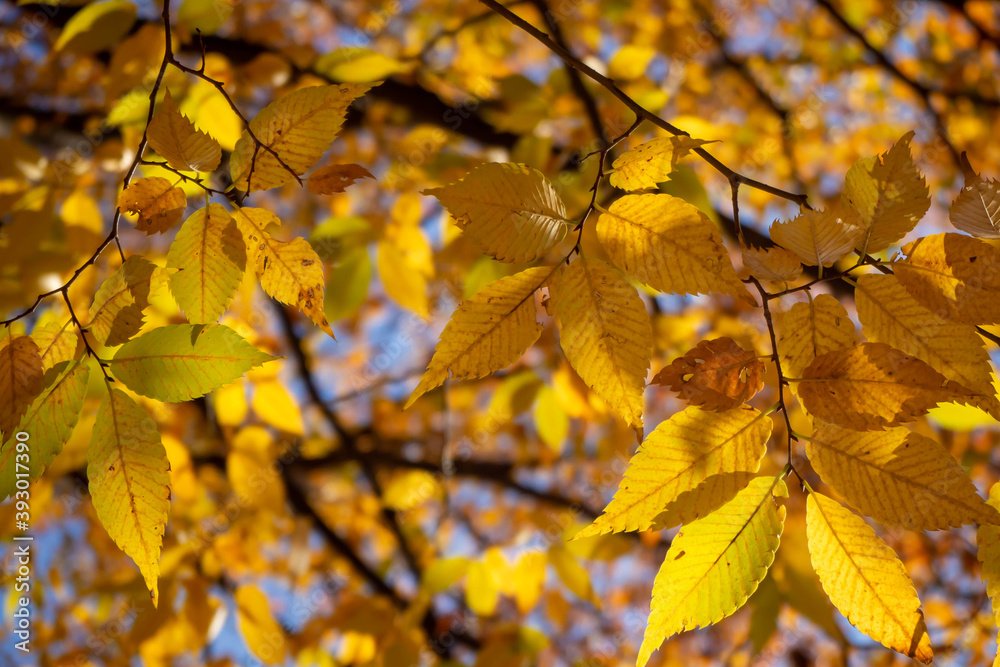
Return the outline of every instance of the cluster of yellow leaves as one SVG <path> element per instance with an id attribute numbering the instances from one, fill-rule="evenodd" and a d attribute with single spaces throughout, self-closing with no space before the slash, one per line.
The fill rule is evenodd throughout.
<path id="1" fill-rule="evenodd" d="M 297 307 L 332 336 L 325 314 L 323 261 L 306 239 L 278 240 L 272 234 L 281 221 L 264 209 L 232 207 L 209 201 L 180 224 L 161 267 L 136 254 L 127 258 L 97 289 L 83 333 L 89 342 L 83 346 L 75 314 L 67 321 L 40 321 L 31 336 L 8 334 L 0 344 L 0 491 L 5 498 L 15 493 L 15 471 L 20 464 L 31 480 L 37 479 L 71 436 L 82 410 L 93 363 L 82 353 L 97 344 L 109 350 L 111 360 L 100 362 L 108 381 L 91 433 L 87 451 L 90 491 L 97 516 L 117 545 L 137 563 L 156 606 L 161 546 L 169 509 L 170 485 L 168 453 L 158 427 L 134 395 L 155 401 L 184 402 L 219 389 L 273 358 L 249 344 L 235 330 L 218 323 L 231 304 L 250 267 L 264 291 L 279 302 Z M 252 121 L 229 161 L 234 181 L 248 189 L 274 187 L 297 178 L 318 161 L 340 129 L 346 108 L 368 86 L 330 86 L 301 89 L 272 103 Z M 213 137 L 197 129 L 166 93 L 146 132 L 149 146 L 164 162 L 151 161 L 178 175 L 176 183 L 161 176 L 138 177 L 120 194 L 119 209 L 138 214 L 135 227 L 149 235 L 168 233 L 181 222 L 188 202 L 181 182 L 196 181 L 219 167 L 223 149 Z M 144 318 L 157 287 L 165 284 L 189 322 L 147 327 Z M 309 182 L 313 191 L 340 192 L 356 178 L 371 176 L 357 164 L 320 168 Z M 255 388 L 254 408 L 265 422 L 274 421 L 273 409 L 285 409 L 283 424 L 291 414 L 287 393 L 272 379 Z M 113 28 L 135 11 L 130 3 L 105 2 L 75 14 L 73 20 Z M 248 431 L 238 436 L 230 466 L 264 468 L 271 461 Z M 259 611 L 261 597 L 251 592 L 238 593 L 242 623 L 266 624 Z M 77 41 L 69 28 L 63 33 L 67 49 L 87 48 L 94 29 L 81 26 Z M 30 432 L 32 457 L 23 464 L 13 434 L 21 429 Z M 283 497 L 271 494 L 276 507 Z"/>
<path id="2" fill-rule="evenodd" d="M 883 264 L 883 273 L 852 276 L 863 343 L 847 310 L 829 294 L 811 295 L 808 284 L 793 290 L 807 265 L 822 275 L 854 251 L 861 259 L 851 272 L 905 237 L 930 207 L 928 188 L 911 155 L 909 132 L 884 154 L 860 160 L 848 171 L 840 204 L 825 210 L 806 210 L 792 220 L 770 226 L 776 248 L 743 248 L 743 274 L 783 289 L 807 298 L 773 313 L 775 363 L 815 425 L 812 436 L 800 436 L 815 473 L 859 511 L 888 526 L 927 531 L 980 523 L 981 538 L 995 541 L 1000 512 L 982 499 L 965 471 L 937 441 L 902 427 L 941 403 L 964 402 L 1000 417 L 991 364 L 976 325 L 1000 323 L 1000 258 L 990 242 L 955 234 L 929 235 L 901 248 L 906 258 Z M 738 277 L 716 227 L 696 206 L 668 194 L 626 194 L 601 210 L 595 233 L 613 266 L 574 249 L 546 263 L 572 225 L 555 190 L 540 173 L 520 164 L 480 165 L 462 181 L 432 191 L 475 245 L 498 260 L 542 263 L 487 285 L 457 308 L 408 404 L 447 379 L 479 378 L 513 364 L 540 335 L 534 293 L 547 288 L 546 311 L 559 322 L 561 347 L 573 368 L 614 413 L 641 434 L 643 397 L 653 339 L 643 300 L 623 275 L 659 291 L 681 294 L 717 293 L 756 303 Z M 764 386 L 764 362 L 727 337 L 704 341 L 656 374 L 652 383 L 671 389 L 691 405 L 660 424 L 641 444 L 605 512 L 576 537 L 682 526 L 654 582 L 651 615 L 638 659 L 641 667 L 667 637 L 716 622 L 740 609 L 765 578 L 777 551 L 785 516 L 783 476 L 757 476 L 771 433 L 773 407 L 764 414 L 747 404 Z M 888 647 L 927 663 L 933 655 L 917 596 L 901 561 L 862 519 L 831 498 L 809 489 L 806 532 L 813 567 L 831 601 L 857 628 Z M 643 190 L 668 180 L 679 158 L 706 143 L 684 137 L 649 141 L 614 161 L 610 181 L 624 190 Z M 997 238 L 997 182 L 984 180 L 967 166 L 966 184 L 951 210 L 956 227 L 982 237 Z"/>

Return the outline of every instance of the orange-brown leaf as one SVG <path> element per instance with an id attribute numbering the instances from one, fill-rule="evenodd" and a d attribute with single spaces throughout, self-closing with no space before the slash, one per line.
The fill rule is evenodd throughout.
<path id="1" fill-rule="evenodd" d="M 368 170 L 358 164 L 337 164 L 319 168 L 311 174 L 307 184 L 308 189 L 316 195 L 325 195 L 343 192 L 357 180 L 364 178 L 375 178 Z"/>
<path id="2" fill-rule="evenodd" d="M 166 232 L 181 221 L 186 205 L 186 197 L 181 189 L 173 186 L 167 179 L 160 177 L 140 178 L 130 184 L 120 195 L 119 206 L 122 210 L 138 214 L 139 218 L 136 224 L 137 229 L 149 235 Z"/>
<path id="3" fill-rule="evenodd" d="M 705 409 L 722 411 L 733 408 L 747 401 L 763 388 L 764 363 L 751 351 L 746 351 L 730 338 L 720 338 L 701 342 L 693 349 L 664 368 L 653 378 L 653 382 L 679 393 L 680 398 Z"/>

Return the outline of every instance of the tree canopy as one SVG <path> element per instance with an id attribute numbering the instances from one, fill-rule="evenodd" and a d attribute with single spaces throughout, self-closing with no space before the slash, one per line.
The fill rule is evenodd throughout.
<path id="1" fill-rule="evenodd" d="M 657 0 L 0 0 L 0 522 L 7 631 L 0 658 L 18 665 L 460 665 L 887 664 L 940 659 L 995 665 L 1000 617 L 1000 401 L 994 365 L 1000 346 L 1000 9 L 989 1 Z"/>

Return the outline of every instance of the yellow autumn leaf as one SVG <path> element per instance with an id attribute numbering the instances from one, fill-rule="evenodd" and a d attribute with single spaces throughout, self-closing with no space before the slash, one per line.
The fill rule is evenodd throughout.
<path id="1" fill-rule="evenodd" d="M 248 413 L 249 407 L 247 403 L 244 384 L 242 380 L 236 380 L 231 383 L 215 389 L 212 393 L 212 401 L 218 423 L 222 426 L 238 426 L 242 424 Z"/>
<path id="2" fill-rule="evenodd" d="M 342 47 L 320 57 L 313 65 L 312 70 L 325 77 L 338 82 L 349 83 L 369 83 L 384 80 L 406 69 L 406 65 L 398 60 L 377 51 L 359 46 Z"/>
<path id="3" fill-rule="evenodd" d="M 407 408 L 424 393 L 439 386 L 449 378 L 461 380 L 481 378 L 504 368 L 517 361 L 539 336 L 542 328 L 537 321 L 534 294 L 554 271 L 551 267 L 535 267 L 490 283 L 471 298 L 461 303 L 445 328 L 426 371 L 406 404 Z"/>
<path id="4" fill-rule="evenodd" d="M 733 499 L 706 517 L 684 526 L 672 542 L 654 582 L 650 616 L 636 664 L 643 667 L 653 653 L 667 638 L 684 631 L 717 623 L 743 606 L 765 577 L 778 547 L 785 517 L 785 508 L 777 502 L 776 497 L 787 497 L 787 490 L 780 478 L 760 477 L 755 479 Z"/>
<path id="5" fill-rule="evenodd" d="M 43 377 L 43 389 L 26 410 L 15 430 L 9 435 L 0 435 L 4 443 L 0 449 L 0 502 L 15 494 L 17 479 L 27 479 L 32 482 L 38 479 L 56 456 L 62 451 L 64 444 L 70 437 L 79 418 L 86 392 L 90 368 L 81 361 L 68 361 L 51 368 Z M 30 454 L 23 467 L 15 466 L 19 440 L 13 435 L 20 432 L 28 433 Z"/>
<path id="6" fill-rule="evenodd" d="M 579 562 L 576 556 L 559 542 L 549 548 L 547 556 L 548 560 L 564 585 L 580 599 L 585 601 L 597 603 L 590 580 L 590 576 Z"/>
<path id="7" fill-rule="evenodd" d="M 492 616 L 499 602 L 500 589 L 489 563 L 484 560 L 476 560 L 469 565 L 466 577 L 466 603 L 471 611 L 480 616 Z"/>
<path id="8" fill-rule="evenodd" d="M 910 142 L 915 134 L 912 130 L 898 140 L 887 153 L 859 160 L 847 171 L 842 199 L 844 203 L 854 209 L 860 215 L 860 225 L 864 231 L 857 247 L 863 253 L 879 252 L 902 238 L 913 229 L 929 208 L 930 202 L 929 192 L 924 178 L 911 157 Z"/>
<path id="9" fill-rule="evenodd" d="M 440 498 L 443 493 L 443 488 L 436 475 L 426 470 L 409 470 L 396 473 L 384 487 L 382 500 L 386 507 L 399 511 L 409 511 L 417 508 L 436 498 Z"/>
<path id="10" fill-rule="evenodd" d="M 660 291 L 683 294 L 724 293 L 754 301 L 738 277 L 716 226 L 699 209 L 680 198 L 665 194 L 625 195 L 613 203 L 599 218 L 596 228 L 597 235 L 612 261 L 631 277 Z"/>
<path id="11" fill-rule="evenodd" d="M 38 346 L 30 336 L 16 335 L 8 328 L 0 343 L 0 441 L 10 436 L 18 423 L 36 397 L 42 392 L 44 372 Z"/>
<path id="12" fill-rule="evenodd" d="M 914 420 L 937 404 L 969 397 L 973 392 L 949 380 L 922 361 L 882 343 L 863 343 L 851 348 L 836 350 L 817 357 L 804 371 L 797 383 L 799 396 L 808 412 L 824 421 L 857 430 L 876 430 Z"/>
<path id="13" fill-rule="evenodd" d="M 425 272 L 408 259 L 406 252 L 392 240 L 382 240 L 377 244 L 376 261 L 380 280 L 387 295 L 403 307 L 426 320 L 430 318 L 430 302 L 427 294 L 428 278 Z"/>
<path id="14" fill-rule="evenodd" d="M 81 339 L 71 319 L 62 322 L 58 320 L 41 317 L 31 334 L 31 338 L 36 342 L 44 371 L 47 371 L 58 363 L 74 358 L 81 345 Z"/>
<path id="15" fill-rule="evenodd" d="M 564 442 L 569 435 L 570 424 L 568 415 L 560 403 L 556 391 L 547 386 L 543 386 L 539 389 L 533 412 L 534 421 L 540 440 L 554 452 L 558 454 L 561 450 Z"/>
<path id="16" fill-rule="evenodd" d="M 799 377 L 815 358 L 829 352 L 855 346 L 857 339 L 855 327 L 846 310 L 835 298 L 827 294 L 822 294 L 806 302 L 797 303 L 787 311 L 775 313 L 778 347 L 785 375 L 789 377 Z"/>
<path id="17" fill-rule="evenodd" d="M 242 429 L 232 438 L 231 447 L 226 459 L 226 469 L 233 491 L 239 499 L 241 505 L 267 511 L 277 511 L 285 504 L 285 491 L 283 481 L 276 467 L 277 446 L 267 429 L 260 426 L 249 426 Z"/>
<path id="18" fill-rule="evenodd" d="M 913 530 L 940 530 L 972 523 L 1000 524 L 1000 513 L 988 506 L 978 494 L 975 486 L 963 469 L 939 443 L 925 436 L 900 428 L 861 433 L 824 423 L 806 441 L 806 451 L 810 462 L 823 481 L 837 490 L 860 512 L 886 525 Z"/>
<path id="19" fill-rule="evenodd" d="M 530 550 L 522 553 L 514 566 L 512 574 L 515 602 L 519 612 L 526 615 L 535 607 L 542 592 L 546 573 L 546 556 L 542 551 Z"/>
<path id="20" fill-rule="evenodd" d="M 946 319 L 969 324 L 1000 324 L 1000 254 L 995 246 L 983 240 L 952 233 L 925 236 L 903 247 L 907 259 L 894 263 L 895 274 L 909 293 L 927 309 Z"/>
<path id="21" fill-rule="evenodd" d="M 258 588 L 250 584 L 237 587 L 234 596 L 236 607 L 238 626 L 251 652 L 265 664 L 273 665 L 284 664 L 287 652 L 287 641 L 283 629 L 274 618 L 269 610 L 267 596 Z"/>
<path id="22" fill-rule="evenodd" d="M 109 0 L 90 4 L 74 14 L 66 23 L 53 47 L 53 51 L 64 51 L 82 54 L 93 53 L 106 50 L 115 45 L 127 34 L 135 22 L 137 13 L 135 4 L 126 0 Z"/>
<path id="23" fill-rule="evenodd" d="M 744 271 L 759 280 L 783 283 L 788 283 L 798 279 L 802 272 L 802 264 L 795 254 L 779 247 L 771 248 L 742 248 L 742 254 Z"/>
<path id="24" fill-rule="evenodd" d="M 135 227 L 148 235 L 165 232 L 181 221 L 186 205 L 186 197 L 181 189 L 172 185 L 167 179 L 160 177 L 149 177 L 135 180 L 121 193 L 118 204 L 120 209 L 140 215 Z"/>
<path id="25" fill-rule="evenodd" d="M 435 196 L 453 217 L 468 239 L 483 252 L 503 262 L 528 262 L 542 257 L 564 238 L 570 226 L 564 204 L 552 185 L 541 172 L 522 164 L 498 163 L 485 163 L 473 170 L 462 180 L 444 187 L 425 190 L 422 194 Z"/>
<path id="26" fill-rule="evenodd" d="M 931 661 L 933 654 L 917 595 L 906 569 L 891 548 L 861 519 L 832 499 L 817 493 L 809 493 L 807 501 L 807 534 L 811 561 L 825 591 L 839 611 L 860 631 L 887 647 L 926 663 Z"/>
<path id="27" fill-rule="evenodd" d="M 183 171 L 212 172 L 218 167 L 221 160 L 221 146 L 208 135 L 198 130 L 193 123 L 182 114 L 167 91 L 164 96 L 160 111 L 155 114 L 148 127 L 147 132 L 149 144 L 157 154 L 165 159 L 171 167 Z"/>
<path id="28" fill-rule="evenodd" d="M 668 529 L 703 518 L 728 502 L 747 486 L 754 477 L 752 472 L 740 471 L 714 474 L 707 477 L 693 488 L 679 494 L 655 519 L 650 529 L 657 530 Z"/>
<path id="29" fill-rule="evenodd" d="M 155 265 L 138 255 L 132 255 L 101 285 L 96 294 L 89 312 L 90 322 L 88 329 L 101 344 L 111 347 L 121 345 L 139 332 L 143 324 L 143 312 L 148 305 L 151 281 L 157 269 Z"/>
<path id="30" fill-rule="evenodd" d="M 867 340 L 888 344 L 925 362 L 948 379 L 956 382 L 974 393 L 965 400 L 971 405 L 981 408 L 996 418 L 1000 418 L 1000 406 L 993 383 L 993 375 L 989 357 L 982 339 L 971 325 L 944 320 L 924 307 L 910 295 L 894 275 L 870 274 L 859 277 L 856 285 L 855 298 L 858 317 Z"/>
<path id="31" fill-rule="evenodd" d="M 299 406 L 290 393 L 278 381 L 266 381 L 253 384 L 253 395 L 251 404 L 254 411 L 263 422 L 283 432 L 300 436 L 304 435 L 304 427 L 302 415 Z"/>
<path id="32" fill-rule="evenodd" d="M 245 241 L 236 222 L 221 204 L 212 203 L 193 214 L 186 220 L 176 235 L 167 255 L 167 267 L 178 270 L 170 276 L 169 284 L 171 292 L 190 323 L 203 324 L 216 322 L 227 309 L 237 291 L 245 273 L 247 264 L 247 250 Z"/>
<path id="33" fill-rule="evenodd" d="M 977 557 L 981 565 L 981 578 L 986 584 L 986 589 L 991 601 L 994 618 L 994 622 L 998 629 L 998 639 L 1000 639 L 1000 527 L 993 525 L 981 525 L 977 531 Z M 1000 482 L 993 485 L 990 491 L 989 505 L 995 509 L 1000 510 Z M 1000 667 L 1000 648 L 993 662 L 993 667 Z"/>
<path id="34" fill-rule="evenodd" d="M 955 228 L 980 238 L 1000 238 L 1000 182 L 994 179 L 986 180 L 974 171 L 964 151 L 961 155 L 961 164 L 965 179 L 964 186 L 952 204 L 949 213 L 950 219 Z"/>
<path id="35" fill-rule="evenodd" d="M 655 57 L 656 51 L 653 47 L 645 45 L 625 44 L 612 57 L 608 64 L 608 75 L 615 80 L 630 80 L 640 78 L 651 60 Z"/>
<path id="36" fill-rule="evenodd" d="M 342 127 L 347 109 L 354 100 L 367 92 L 371 86 L 354 84 L 307 87 L 288 94 L 267 105 L 249 124 L 249 128 L 240 138 L 230 158 L 230 169 L 233 185 L 244 190 L 264 190 L 280 186 L 294 180 L 297 175 L 302 175 L 320 159 Z M 263 144 L 258 149 L 251 133 Z"/>
<path id="37" fill-rule="evenodd" d="M 561 268 L 549 284 L 551 313 L 558 319 L 560 326 L 560 344 L 569 362 L 588 386 L 607 403 L 612 411 L 635 429 L 642 429 L 643 393 L 652 347 L 652 329 L 647 312 L 635 288 L 623 279 L 617 270 L 602 261 L 589 259 L 582 254 L 577 260 Z"/>
<path id="38" fill-rule="evenodd" d="M 236 210 L 233 216 L 246 242 L 248 260 L 254 267 L 262 288 L 271 297 L 284 304 L 295 306 L 332 338 L 333 333 L 323 312 L 325 282 L 321 260 L 307 240 L 299 237 L 287 242 L 274 239 L 267 230 L 268 225 L 280 224 L 280 220 L 272 213 L 263 209 L 251 208 L 241 208 Z"/>
<path id="39" fill-rule="evenodd" d="M 687 136 L 669 136 L 650 140 L 624 153 L 613 162 L 609 177 L 610 185 L 624 190 L 633 191 L 648 188 L 655 188 L 658 184 L 670 180 L 670 175 L 676 168 L 677 162 L 691 151 L 711 142 L 697 139 Z"/>
<path id="40" fill-rule="evenodd" d="M 578 533 L 575 539 L 611 532 L 648 530 L 661 512 L 685 493 L 693 490 L 712 476 L 728 473 L 757 472 L 773 427 L 771 420 L 751 406 L 743 405 L 721 413 L 691 406 L 660 423 L 642 444 L 632 458 L 613 499 L 594 523 Z"/>
<path id="41" fill-rule="evenodd" d="M 110 388 L 98 410 L 89 445 L 87 473 L 90 493 L 98 518 L 116 544 L 137 564 L 150 592 L 154 606 L 158 604 L 159 559 L 163 535 L 169 512 L 169 464 L 156 424 L 136 402 L 121 390 Z"/>
<path id="42" fill-rule="evenodd" d="M 858 213 L 850 208 L 837 207 L 825 210 L 806 210 L 788 222 L 774 222 L 771 226 L 769 232 L 773 241 L 793 253 L 806 265 L 830 267 L 857 247 L 865 232 Z"/>

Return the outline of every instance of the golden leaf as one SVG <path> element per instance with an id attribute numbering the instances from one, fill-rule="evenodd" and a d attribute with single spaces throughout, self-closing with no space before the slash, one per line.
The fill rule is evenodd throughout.
<path id="1" fill-rule="evenodd" d="M 617 491 L 601 516 L 574 537 L 579 538 L 606 533 L 649 529 L 657 517 L 667 506 L 711 477 L 727 473 L 756 472 L 765 453 L 772 426 L 771 420 L 749 406 L 744 405 L 719 414 L 691 406 L 661 423 L 645 440 L 632 458 Z"/>
<path id="2" fill-rule="evenodd" d="M 804 372 L 798 383 L 798 391 L 804 407 L 811 414 L 825 421 L 857 430 L 875 430 L 913 420 L 939 403 L 970 396 L 971 391 L 949 380 L 922 361 L 882 343 L 863 343 L 855 347 L 833 351 L 817 357 Z"/>
<path id="3" fill-rule="evenodd" d="M 613 262 L 633 278 L 658 290 L 666 292 L 696 294 L 719 292 L 754 301 L 737 276 L 716 226 L 698 209 L 680 198 L 665 194 L 645 194 L 620 197 L 599 218 L 596 229 L 598 237 Z"/>
<path id="4" fill-rule="evenodd" d="M 564 205 L 554 188 L 541 172 L 522 164 L 498 163 L 487 163 L 479 166 L 460 181 L 443 187 L 425 190 L 423 194 L 436 196 L 471 242 L 483 252 L 502 262 L 528 262 L 542 257 L 565 237 L 569 226 Z"/>
<path id="5" fill-rule="evenodd" d="M 806 451 L 811 464 L 824 481 L 843 495 L 859 511 L 886 525 L 919 531 L 938 530 L 974 523 L 1000 524 L 1000 513 L 988 505 L 978 494 L 975 486 L 964 470 L 938 442 L 903 428 L 862 433 L 828 424 L 819 427 L 811 438 L 806 439 Z"/>
<path id="6" fill-rule="evenodd" d="M 912 130 L 898 140 L 887 153 L 859 160 L 847 172 L 842 199 L 859 213 L 864 232 L 858 247 L 862 253 L 879 252 L 902 238 L 913 229 L 929 208 L 930 200 L 926 183 L 910 154 L 910 142 L 915 134 Z"/>
<path id="7" fill-rule="evenodd" d="M 774 242 L 792 252 L 806 265 L 829 267 L 852 251 L 861 240 L 865 232 L 858 214 L 853 209 L 836 207 L 826 210 L 807 210 L 788 222 L 781 223 L 777 221 L 770 226 L 770 235 Z"/>
<path id="8" fill-rule="evenodd" d="M 651 612 L 637 660 L 638 667 L 644 667 L 651 655 L 667 638 L 684 631 L 717 623 L 743 606 L 766 575 L 778 547 L 785 516 L 785 507 L 776 503 L 775 496 L 787 496 L 787 490 L 780 478 L 760 477 L 755 479 L 733 499 L 711 514 L 683 527 L 671 544 L 654 582 Z"/>
<path id="9" fill-rule="evenodd" d="M 636 289 L 626 282 L 617 270 L 601 261 L 589 259 L 582 255 L 577 260 L 561 268 L 550 284 L 550 306 L 561 327 L 560 344 L 570 363 L 586 384 L 608 403 L 611 410 L 634 428 L 642 429 L 643 393 L 652 347 L 652 329 L 648 315 Z"/>
<path id="10" fill-rule="evenodd" d="M 502 369 L 515 362 L 537 339 L 542 329 L 536 320 L 536 308 L 534 294 L 553 271 L 552 267 L 535 267 L 490 283 L 475 295 L 460 305 L 445 328 L 428 367 L 406 404 L 407 408 L 424 393 L 440 385 L 450 377 L 457 380 L 480 378 Z"/>
<path id="11" fill-rule="evenodd" d="M 119 207 L 123 210 L 140 215 L 135 227 L 148 235 L 167 232 L 182 219 L 186 204 L 186 197 L 181 189 L 173 186 L 167 179 L 160 177 L 151 177 L 136 179 L 120 194 Z"/>
<path id="12" fill-rule="evenodd" d="M 191 121 L 181 114 L 167 90 L 164 96 L 161 109 L 153 118 L 149 124 L 147 132 L 149 145 L 174 168 L 183 171 L 212 172 L 218 167 L 221 160 L 221 146 L 208 135 L 198 130 Z"/>
<path id="13" fill-rule="evenodd" d="M 302 88 L 271 102 L 249 123 L 249 129 L 242 134 L 230 158 L 230 169 L 233 184 L 242 190 L 264 190 L 280 186 L 293 180 L 311 167 L 320 159 L 342 127 L 346 112 L 351 103 L 370 89 L 369 85 L 341 84 Z M 258 148 L 251 134 L 264 145 Z"/>
<path id="14" fill-rule="evenodd" d="M 817 493 L 809 493 L 807 501 L 807 533 L 811 560 L 825 591 L 839 611 L 858 629 L 885 646 L 926 663 L 930 662 L 933 655 L 919 601 L 905 568 L 891 548 L 861 519 L 830 498 Z"/>
<path id="15" fill-rule="evenodd" d="M 694 149 L 713 142 L 696 139 L 688 136 L 670 136 L 657 138 L 646 142 L 626 152 L 616 159 L 609 174 L 609 181 L 612 186 L 631 191 L 647 188 L 655 188 L 658 184 L 670 180 L 670 175 L 676 168 L 677 162 Z"/>

